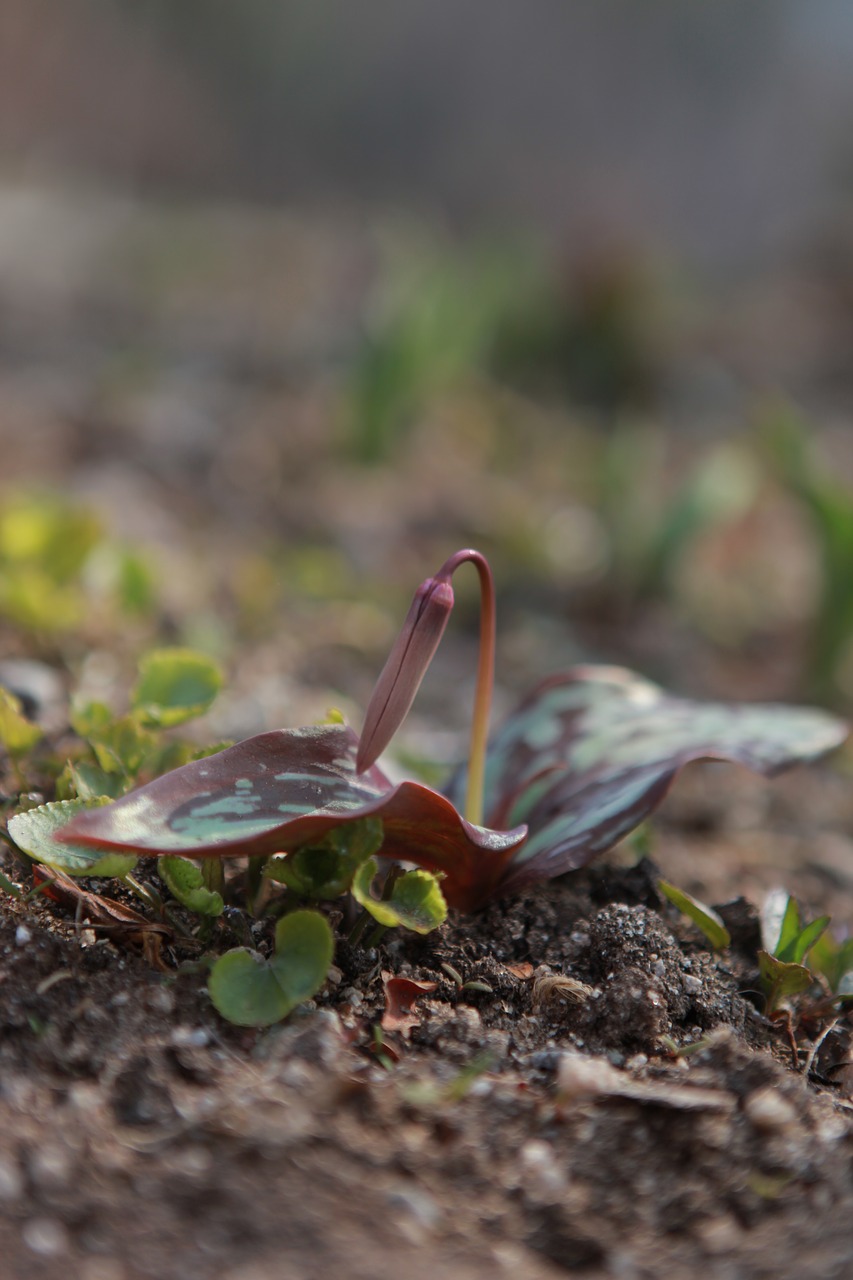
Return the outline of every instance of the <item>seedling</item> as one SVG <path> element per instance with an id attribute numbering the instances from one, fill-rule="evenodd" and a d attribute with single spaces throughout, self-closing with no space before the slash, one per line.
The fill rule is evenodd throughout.
<path id="1" fill-rule="evenodd" d="M 731 944 L 731 937 L 722 919 L 716 911 L 684 891 L 664 880 L 658 880 L 658 888 L 663 895 L 698 927 L 714 950 L 723 950 Z"/>
<path id="2" fill-rule="evenodd" d="M 486 994 L 493 994 L 493 988 L 483 981 L 474 979 L 466 981 L 458 970 L 448 962 L 442 962 L 441 968 L 456 986 L 457 991 L 460 995 L 466 992 L 478 992 Z"/>
<path id="3" fill-rule="evenodd" d="M 680 700 L 625 669 L 582 666 L 544 681 L 507 720 L 486 749 L 495 644 L 494 594 L 489 566 L 480 553 L 466 549 L 453 556 L 420 588 L 367 709 L 362 738 L 342 723 L 265 733 L 201 759 L 190 760 L 113 801 L 88 808 L 48 806 L 12 817 L 8 830 L 20 847 L 44 862 L 78 874 L 104 874 L 105 859 L 150 856 L 212 860 L 241 856 L 287 889 L 280 908 L 290 909 L 288 895 L 315 900 L 349 890 L 380 927 L 434 928 L 444 917 L 445 905 L 472 911 L 492 898 L 581 867 L 637 827 L 657 807 L 682 766 L 703 757 L 733 760 L 766 774 L 815 758 L 843 742 L 848 727 L 824 712 L 779 706 L 751 707 Z M 482 597 L 480 657 L 468 766 L 452 776 L 444 793 L 410 780 L 394 785 L 376 763 L 410 708 L 454 605 L 450 577 L 468 562 L 478 571 Z M 224 1015 L 249 1026 L 287 1013 L 306 984 L 302 977 L 291 987 L 285 973 L 291 953 L 277 933 L 276 960 L 262 964 L 246 952 L 231 953 L 216 964 L 210 993 Z M 88 708 L 89 740 L 103 748 L 94 764 L 109 776 L 113 754 L 128 774 L 123 736 Z M 131 720 L 140 734 L 168 719 L 151 711 L 150 679 L 146 668 L 133 701 Z M 313 945 L 312 983 L 328 950 L 317 925 L 306 926 L 298 962 L 303 974 Z M 171 703 L 192 715 L 200 704 L 195 690 L 178 681 L 182 694 Z M 374 893 L 380 868 L 387 879 Z"/>
<path id="4" fill-rule="evenodd" d="M 765 947 L 758 952 L 759 968 L 765 999 L 765 1011 L 768 1016 L 774 1016 L 784 996 L 801 994 L 814 984 L 815 977 L 811 969 L 803 962 L 829 925 L 829 916 L 823 916 L 807 924 L 801 921 L 799 906 L 794 898 L 781 891 L 769 895 L 763 912 L 762 933 Z"/>

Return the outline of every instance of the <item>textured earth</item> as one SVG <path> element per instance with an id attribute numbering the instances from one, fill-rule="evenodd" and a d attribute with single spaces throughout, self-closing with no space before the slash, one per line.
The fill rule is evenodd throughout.
<path id="1" fill-rule="evenodd" d="M 803 997 L 785 1018 L 766 1019 L 757 974 L 758 908 L 774 886 L 794 892 L 808 916 L 829 912 L 840 929 L 853 922 L 853 804 L 849 753 L 768 784 L 724 765 L 691 766 L 653 822 L 644 860 L 631 844 L 566 879 L 449 922 L 426 939 L 389 934 L 375 950 L 339 946 L 328 984 L 282 1026 L 250 1032 L 225 1024 L 210 1005 L 197 954 L 169 939 L 153 947 L 56 899 L 0 899 L 0 1272 L 5 1280 L 326 1280 L 552 1278 L 573 1272 L 594 1280 L 798 1280 L 802 1273 L 841 1280 L 853 1267 L 853 1078 L 849 1016 Z M 598 436 L 568 411 L 481 380 L 436 398 L 380 465 L 357 467 L 341 442 L 342 376 L 382 253 L 382 237 L 265 214 L 150 212 L 85 196 L 33 193 L 17 204 L 20 246 L 8 229 L 0 276 L 4 344 L 0 353 L 1 497 L 44 485 L 95 508 L 116 535 L 146 545 L 157 568 L 157 619 L 117 627 L 93 608 L 73 634 L 58 638 L 1 624 L 0 658 L 34 658 L 50 679 L 33 704 L 58 751 L 67 734 L 67 695 L 74 688 L 122 704 L 138 650 L 166 638 L 219 651 L 230 669 L 226 692 L 201 731 L 209 741 L 317 720 L 334 703 L 355 723 L 413 586 L 459 545 L 489 550 L 500 579 L 499 711 L 536 678 L 580 659 L 627 662 L 691 695 L 794 698 L 817 577 L 800 515 L 767 483 L 747 516 L 696 544 L 663 597 L 640 603 L 602 568 L 590 462 Z M 477 616 L 463 585 L 456 618 L 400 742 L 419 761 L 457 758 L 465 735 Z M 723 315 L 670 332 L 660 376 L 690 409 L 730 351 L 749 369 L 753 304 L 776 296 L 746 279 Z M 734 941 L 721 955 L 658 894 L 658 874 L 719 907 Z M 713 443 L 719 422 L 747 410 L 703 399 L 705 432 L 673 434 L 668 458 L 683 472 Z M 789 356 L 770 328 L 756 345 L 765 386 Z M 16 804 L 21 781 L 0 765 L 0 805 Z M 35 237 L 61 266 L 50 276 L 25 251 Z M 33 874 L 6 851 L 2 872 L 24 886 Z"/>

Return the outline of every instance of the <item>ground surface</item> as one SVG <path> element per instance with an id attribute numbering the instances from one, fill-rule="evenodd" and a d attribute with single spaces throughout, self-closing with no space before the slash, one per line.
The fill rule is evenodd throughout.
<path id="1" fill-rule="evenodd" d="M 2 900 L 0 939 L 0 1271 L 11 1280 L 217 1280 L 552 1277 L 744 1280 L 850 1275 L 853 1154 L 849 1019 L 795 1015 L 789 1026 L 763 1017 L 757 970 L 757 906 L 779 884 L 842 927 L 853 922 L 853 801 L 845 757 L 768 784 L 725 766 L 696 766 L 681 780 L 654 824 L 650 856 L 665 877 L 721 907 L 734 941 L 720 956 L 657 893 L 655 867 L 628 847 L 562 881 L 448 923 L 427 938 L 389 936 L 375 951 L 339 945 L 330 983 L 284 1026 L 242 1031 L 218 1018 L 185 947 L 167 938 L 158 957 L 127 936 L 91 928 L 62 902 Z M 150 540 L 163 584 L 155 623 L 118 628 L 92 616 L 70 636 L 50 637 L 2 622 L 2 656 L 34 657 L 59 680 L 58 706 L 32 695 L 55 743 L 65 742 L 69 689 L 122 699 L 137 649 L 161 635 L 220 648 L 229 666 L 229 687 L 205 732 L 210 739 L 314 720 L 334 701 L 356 716 L 412 587 L 458 545 L 487 543 L 499 571 L 503 619 L 498 702 L 505 708 L 523 684 L 600 646 L 604 657 L 634 661 L 690 693 L 791 697 L 811 579 L 796 517 L 771 503 L 689 563 L 732 630 L 721 645 L 690 624 L 696 591 L 642 608 L 611 595 L 580 554 L 588 493 L 564 495 L 585 446 L 568 420 L 486 387 L 445 402 L 387 463 L 365 472 L 334 451 L 335 352 L 367 258 L 365 246 L 289 225 L 206 221 L 206 235 L 239 253 L 254 294 L 233 267 L 202 289 L 192 277 L 164 285 L 170 234 L 186 249 L 187 226 L 151 225 L 109 205 L 74 222 L 73 201 L 55 226 L 88 233 L 52 250 L 82 266 L 61 298 L 32 280 L 13 254 L 4 268 L 7 356 L 0 379 L 6 494 L 39 481 L 93 504 L 124 535 Z M 442 681 L 425 686 L 406 745 L 422 757 L 455 756 L 464 734 L 475 616 L 447 638 Z M 391 975 L 427 983 L 407 1027 L 379 1033 Z M 4 804 L 15 804 L 22 785 L 4 765 Z M 31 872 L 8 853 L 2 869 L 24 885 Z M 108 363 L 122 343 L 140 358 L 117 369 Z M 212 324 L 213 299 L 229 300 Z"/>

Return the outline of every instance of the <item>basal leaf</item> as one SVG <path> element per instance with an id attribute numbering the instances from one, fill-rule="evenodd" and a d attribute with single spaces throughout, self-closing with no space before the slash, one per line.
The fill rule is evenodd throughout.
<path id="1" fill-rule="evenodd" d="M 206 916 L 218 916 L 224 911 L 224 902 L 220 893 L 209 889 L 205 884 L 202 871 L 197 865 L 188 859 L 173 856 L 161 858 L 158 864 L 159 875 L 175 898 L 190 910 Z"/>
<path id="2" fill-rule="evenodd" d="M 8 831 L 17 846 L 34 859 L 73 876 L 121 876 L 133 868 L 137 860 L 135 854 L 107 851 L 77 844 L 73 841 L 60 843 L 53 838 L 72 820 L 86 812 L 91 812 L 110 802 L 103 799 L 85 800 L 76 799 L 48 803 L 15 815 L 7 821 Z"/>
<path id="3" fill-rule="evenodd" d="M 504 724 L 491 745 L 487 764 L 485 813 L 488 826 L 500 829 L 526 822 L 530 833 L 501 880 L 500 891 L 510 890 L 578 868 L 625 836 L 654 810 L 685 763 L 704 758 L 730 760 L 771 775 L 795 763 L 811 760 L 840 744 L 847 735 L 847 725 L 821 711 L 773 705 L 759 706 L 701 703 L 674 697 L 639 676 L 620 668 L 580 667 L 545 681 Z M 448 794 L 459 799 L 465 789 L 462 775 L 453 780 Z"/>
<path id="4" fill-rule="evenodd" d="M 325 918 L 317 912 L 301 910 L 281 918 L 276 929 L 274 956 L 267 959 L 245 948 L 229 951 L 218 959 L 211 970 L 208 987 L 212 1002 L 222 1016 L 239 1026 L 267 1026 L 284 1018 L 299 1004 L 313 996 L 323 984 L 332 961 L 334 942 L 331 929 Z"/>
<path id="5" fill-rule="evenodd" d="M 429 933 L 443 922 L 447 914 L 447 905 L 436 876 L 423 870 L 408 871 L 395 880 L 389 898 L 381 900 L 373 897 L 370 890 L 372 882 L 378 871 L 378 862 L 372 858 L 360 866 L 353 879 L 352 892 L 357 901 L 381 924 L 387 927 L 403 926 L 421 934 Z"/>
<path id="6" fill-rule="evenodd" d="M 346 726 L 332 725 L 265 733 L 202 760 L 189 763 L 132 792 L 101 811 L 81 813 L 71 828 L 59 833 L 58 839 L 93 849 L 160 855 L 206 856 L 269 855 L 323 842 L 329 832 L 362 818 L 379 818 L 383 825 L 382 856 L 412 863 L 446 875 L 442 887 L 449 904 L 470 910 L 493 894 L 513 849 L 524 839 L 524 830 L 492 831 L 466 822 L 447 798 L 415 781 L 393 786 L 376 766 L 358 775 L 354 769 L 358 737 Z"/>
<path id="7" fill-rule="evenodd" d="M 145 724 L 158 727 L 174 726 L 204 713 L 216 697 L 222 685 L 222 673 L 217 664 L 205 655 L 189 649 L 171 648 L 151 651 L 143 657 L 139 665 L 139 678 L 132 694 L 132 703 L 137 713 Z"/>

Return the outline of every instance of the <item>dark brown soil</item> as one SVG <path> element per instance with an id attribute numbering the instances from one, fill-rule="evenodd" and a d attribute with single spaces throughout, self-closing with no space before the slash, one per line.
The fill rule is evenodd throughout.
<path id="1" fill-rule="evenodd" d="M 846 757 L 769 784 L 720 765 L 688 770 L 653 825 L 652 857 L 668 880 L 720 907 L 735 941 L 721 956 L 657 894 L 655 869 L 624 847 L 590 869 L 419 937 L 388 934 L 375 951 L 339 946 L 329 983 L 285 1024 L 257 1033 L 225 1024 L 211 1007 L 197 953 L 171 940 L 145 950 L 132 935 L 93 929 L 62 902 L 0 900 L 0 1279 L 5 1280 L 470 1280 L 556 1280 L 570 1271 L 593 1280 L 840 1280 L 853 1272 L 853 1084 L 849 1016 L 816 1015 L 804 997 L 786 1019 L 765 1019 L 757 976 L 757 910 L 768 890 L 781 884 L 811 913 L 853 922 L 853 801 Z M 341 445 L 340 353 L 354 347 L 357 315 L 368 314 L 362 276 L 378 252 L 372 236 L 264 218 L 205 224 L 223 274 L 195 278 L 171 243 L 195 224 L 86 204 L 76 214 L 102 245 L 80 266 L 73 213 L 48 192 L 56 254 L 71 265 L 51 291 L 24 261 L 2 298 L 11 342 L 0 358 L 1 495 L 46 485 L 96 508 L 115 534 L 153 548 L 160 590 L 157 619 L 115 627 L 94 611 L 70 637 L 37 636 L 2 624 L 0 657 L 34 657 L 60 678 L 50 733 L 62 734 L 71 687 L 122 704 L 139 649 L 165 639 L 219 646 L 230 666 L 227 692 L 203 731 L 210 740 L 314 721 L 335 703 L 356 721 L 413 586 L 459 545 L 493 550 L 501 603 L 498 702 L 580 657 L 629 662 L 689 693 L 756 699 L 795 696 L 820 572 L 800 515 L 770 484 L 749 521 L 699 542 L 670 587 L 678 597 L 639 604 L 597 569 L 590 457 L 598 437 L 567 407 L 544 406 L 478 381 L 428 406 L 379 467 L 356 468 Z M 465 735 L 476 620 L 461 588 L 458 614 L 401 741 L 430 759 L 453 758 Z M 388 1029 L 386 991 L 396 975 L 427 983 L 403 1029 Z M 714 321 L 747 368 L 747 286 L 733 323 Z M 669 359 L 702 370 L 701 334 L 677 332 Z M 780 353 L 762 385 L 785 372 L 784 317 L 756 343 Z M 686 432 L 671 454 L 688 471 L 710 443 Z M 0 779 L 0 803 L 16 804 L 19 787 L 8 769 Z M 27 886 L 32 872 L 6 853 L 3 872 Z M 835 453 L 849 473 L 849 443 Z"/>
<path id="2" fill-rule="evenodd" d="M 524 1276 L 727 1277 L 846 1276 L 851 1256 L 848 1214 L 853 1210 L 853 1112 L 839 1065 L 850 1056 L 850 1024 L 843 1017 L 812 1054 L 829 1020 L 770 1023 L 759 1010 L 755 908 L 740 898 L 721 908 L 735 940 L 724 957 L 711 955 L 698 932 L 658 898 L 654 865 L 611 860 L 472 917 L 453 919 L 433 936 L 389 935 L 377 950 L 339 948 L 330 983 L 286 1025 L 259 1032 L 238 1030 L 217 1018 L 197 973 L 158 972 L 139 955 L 79 924 L 55 904 L 7 902 L 0 927 L 2 1015 L 0 1113 L 5 1138 L 0 1164 L 3 1276 L 116 1280 L 157 1277 L 264 1280 L 268 1277 Z M 391 974 L 436 984 L 413 1003 L 414 1027 L 379 1033 Z M 698 778 L 664 816 L 661 851 L 700 814 Z M 732 804 L 751 787 L 733 783 Z"/>

